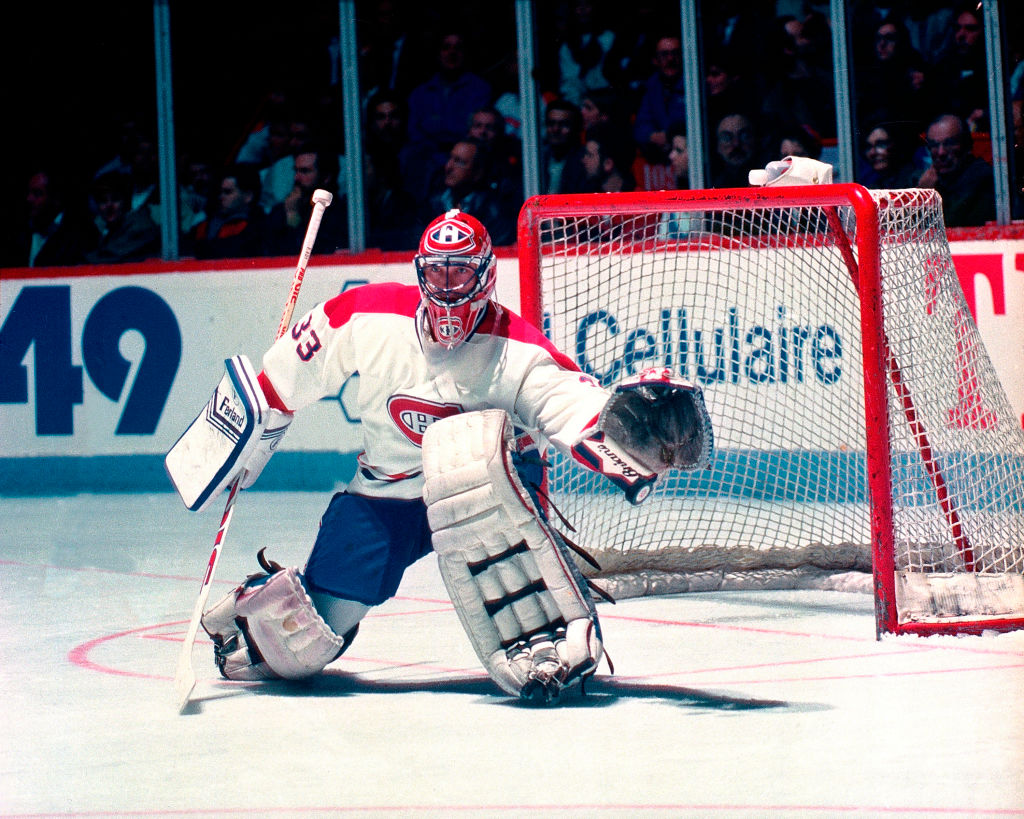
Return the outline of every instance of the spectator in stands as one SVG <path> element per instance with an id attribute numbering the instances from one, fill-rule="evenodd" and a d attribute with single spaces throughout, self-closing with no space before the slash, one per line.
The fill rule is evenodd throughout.
<path id="1" fill-rule="evenodd" d="M 213 206 L 211 202 L 214 196 L 213 166 L 204 153 L 183 153 L 178 159 L 178 167 L 180 180 L 179 195 L 179 218 L 183 234 L 187 234 L 206 218 Z"/>
<path id="2" fill-rule="evenodd" d="M 776 73 L 761 106 L 761 115 L 768 121 L 780 121 L 794 119 L 825 139 L 836 136 L 836 111 L 831 56 L 831 33 L 827 18 L 815 11 L 801 19 L 780 17 L 776 34 L 776 52 L 766 54 L 766 66 Z"/>
<path id="3" fill-rule="evenodd" d="M 623 139 L 621 132 L 617 131 L 610 123 L 594 123 L 586 132 L 583 149 L 580 160 L 584 173 L 577 189 L 564 191 L 570 193 L 621 192 L 631 190 L 635 187 L 630 168 L 632 157 L 632 144 Z"/>
<path id="4" fill-rule="evenodd" d="M 1024 99 L 1024 31 L 1021 31 L 1020 44 L 1016 64 L 1010 76 L 1009 85 L 1010 96 L 1012 100 L 1017 100 Z M 1024 29 L 1024 21 L 1022 21 L 1021 28 Z"/>
<path id="5" fill-rule="evenodd" d="M 357 16 L 359 27 L 358 35 L 360 78 L 364 91 L 364 97 L 367 101 L 375 95 L 392 91 L 405 100 L 412 88 L 422 77 L 417 78 L 416 67 L 422 64 L 421 44 L 414 34 L 416 22 L 414 6 L 402 0 L 375 0 L 371 14 Z"/>
<path id="6" fill-rule="evenodd" d="M 545 129 L 541 155 L 541 174 L 542 192 L 550 194 L 564 192 L 563 184 L 575 185 L 574 173 L 583 173 L 577 158 L 582 151 L 581 140 L 581 118 L 580 109 L 568 100 L 557 99 L 549 103 L 545 112 Z M 575 158 L 575 168 L 569 157 Z"/>
<path id="7" fill-rule="evenodd" d="M 860 182 L 869 188 L 882 189 L 898 189 L 916 186 L 923 170 L 915 163 L 914 154 L 918 138 L 913 133 L 911 127 L 899 122 L 882 122 L 869 129 L 864 146 L 864 156 L 867 166 L 860 175 Z"/>
<path id="8" fill-rule="evenodd" d="M 140 118 L 124 113 L 117 125 L 117 154 L 102 165 L 93 176 L 93 180 L 115 171 L 126 176 L 129 182 L 129 210 L 135 210 L 158 202 L 158 170 L 156 140 L 147 124 Z M 150 208 L 151 218 L 154 209 Z"/>
<path id="9" fill-rule="evenodd" d="M 865 60 L 855 66 L 857 117 L 860 124 L 883 120 L 891 121 L 897 118 L 907 119 L 924 125 L 932 114 L 932 106 L 927 97 L 925 64 L 922 56 L 912 48 L 907 30 L 899 21 L 887 19 L 878 25 L 872 35 L 873 46 Z"/>
<path id="10" fill-rule="evenodd" d="M 689 174 L 689 155 L 685 124 L 675 123 L 669 127 L 668 134 L 670 148 L 669 155 L 672 178 L 671 189 L 684 190 L 690 189 Z M 681 211 L 679 212 L 665 212 L 659 215 L 657 227 L 657 236 L 674 240 L 686 239 L 692 233 L 700 229 L 704 219 L 703 211 Z"/>
<path id="11" fill-rule="evenodd" d="M 488 171 L 484 181 L 490 187 L 511 206 L 518 210 L 523 201 L 521 159 L 522 146 L 518 140 L 507 135 L 504 117 L 495 107 L 485 106 L 474 112 L 470 119 L 467 135 L 483 143 L 490 158 Z"/>
<path id="12" fill-rule="evenodd" d="M 367 246 L 389 250 L 408 249 L 415 246 L 418 235 L 416 231 L 416 202 L 405 188 L 402 167 L 403 152 L 407 143 L 405 102 L 401 96 L 391 90 L 375 93 L 368 101 L 364 150 L 364 183 L 366 202 L 367 232 Z"/>
<path id="13" fill-rule="evenodd" d="M 560 76 L 559 89 L 561 96 L 577 105 L 581 103 L 587 88 L 604 87 L 610 84 L 605 72 L 604 64 L 615 41 L 615 32 L 605 25 L 603 7 L 598 0 L 575 0 L 570 5 L 564 40 L 557 51 Z"/>
<path id="14" fill-rule="evenodd" d="M 501 59 L 493 91 L 495 98 L 493 107 L 502 114 L 505 124 L 505 132 L 511 138 L 521 143 L 522 137 L 522 116 L 519 96 L 520 92 L 517 50 L 513 48 L 507 52 Z"/>
<path id="15" fill-rule="evenodd" d="M 715 123 L 728 113 L 740 110 L 757 110 L 760 105 L 760 99 L 749 78 L 745 73 L 748 62 L 742 59 L 731 48 L 721 47 L 708 52 L 705 62 L 705 102 L 706 122 Z"/>
<path id="16" fill-rule="evenodd" d="M 919 177 L 918 186 L 937 189 L 942 198 L 944 219 L 947 226 L 978 226 L 995 218 L 994 179 L 991 166 L 971 153 L 972 141 L 968 125 L 963 118 L 948 113 L 935 119 L 926 129 L 926 145 L 933 164 Z"/>
<path id="17" fill-rule="evenodd" d="M 407 111 L 404 100 L 396 91 L 384 90 L 374 94 L 368 101 L 366 119 L 366 150 L 372 154 L 385 153 L 391 162 L 397 162 L 402 149 L 407 143 Z"/>
<path id="18" fill-rule="evenodd" d="M 196 259 L 244 258 L 261 255 L 263 247 L 263 224 L 266 217 L 259 204 L 260 192 L 259 172 L 254 165 L 236 164 L 223 169 L 218 176 L 217 206 L 209 217 L 196 226 L 189 237 L 188 245 Z"/>
<path id="19" fill-rule="evenodd" d="M 920 132 L 941 107 L 939 96 L 935 82 L 934 70 L 927 58 L 916 50 L 911 52 L 911 58 L 908 62 L 905 87 L 907 92 L 905 109 L 897 112 L 902 120 L 912 120 L 914 125 Z"/>
<path id="20" fill-rule="evenodd" d="M 607 125 L 615 134 L 616 143 L 623 147 L 625 155 L 622 161 L 628 161 L 625 167 L 634 181 L 636 190 L 658 190 L 669 186 L 669 172 L 667 164 L 649 163 L 637 150 L 632 134 L 632 129 L 627 112 L 623 108 L 621 95 L 614 88 L 606 87 L 588 90 L 584 96 L 580 110 L 584 133 L 597 124 Z M 574 184 L 579 184 L 580 180 L 574 178 Z"/>
<path id="21" fill-rule="evenodd" d="M 329 254 L 348 248 L 347 204 L 337 190 L 338 160 L 336 152 L 320 146 L 311 146 L 296 154 L 293 161 L 293 188 L 283 200 L 272 208 L 267 218 L 264 247 L 266 255 L 281 256 L 296 256 L 300 251 L 313 206 L 311 197 L 316 189 L 324 189 L 334 194 L 334 201 L 324 212 L 314 248 L 314 254 Z"/>
<path id="22" fill-rule="evenodd" d="M 505 120 L 501 112 L 492 106 L 485 106 L 474 111 L 470 118 L 467 135 L 480 140 L 486 144 L 494 157 L 496 162 L 503 166 L 517 166 L 521 160 L 521 146 L 518 140 L 507 136 Z M 499 170 L 505 171 L 503 167 Z"/>
<path id="23" fill-rule="evenodd" d="M 11 222 L 6 224 L 0 267 L 41 267 L 83 263 L 85 252 L 92 238 L 91 226 L 85 224 L 81 214 L 65 204 L 66 196 L 61 176 L 51 168 L 39 168 L 29 173 L 23 205 L 13 215 Z"/>
<path id="24" fill-rule="evenodd" d="M 953 46 L 937 58 L 935 64 L 935 86 L 940 90 L 945 111 L 956 114 L 966 120 L 971 131 L 988 131 L 988 88 L 983 23 L 984 17 L 978 2 L 960 3 L 956 8 L 953 20 Z"/>
<path id="25" fill-rule="evenodd" d="M 421 220 L 424 226 L 439 214 L 455 208 L 472 215 L 487 225 L 495 245 L 511 245 L 515 242 L 516 212 L 510 210 L 498 195 L 486 184 L 489 156 L 486 145 L 476 138 L 466 137 L 453 145 L 446 163 L 442 189 L 428 199 L 421 213 Z"/>
<path id="26" fill-rule="evenodd" d="M 635 117 L 634 136 L 637 146 L 650 163 L 666 164 L 668 151 L 667 130 L 670 124 L 676 121 L 685 121 L 686 116 L 685 93 L 683 82 L 681 41 L 678 36 L 662 36 L 657 42 L 654 58 L 655 71 L 650 77 Z"/>
<path id="27" fill-rule="evenodd" d="M 239 152 L 236 161 L 240 164 L 253 164 L 262 170 L 273 166 L 278 162 L 290 158 L 292 134 L 291 123 L 291 115 L 288 108 L 283 108 L 271 111 L 271 117 L 260 135 L 265 137 L 265 143 L 256 145 L 245 144 Z"/>
<path id="28" fill-rule="evenodd" d="M 342 99 L 342 88 L 340 82 L 331 86 L 316 97 L 313 109 L 313 127 L 314 141 L 335 152 L 340 168 L 345 167 L 345 140 L 344 107 Z M 339 174 L 338 185 L 342 191 L 346 191 L 347 177 Z"/>
<path id="29" fill-rule="evenodd" d="M 625 119 L 618 94 L 612 87 L 602 87 L 587 90 L 584 94 L 580 107 L 581 121 L 584 132 L 594 124 L 600 122 L 606 122 L 621 127 Z"/>
<path id="30" fill-rule="evenodd" d="M 725 115 L 715 127 L 716 142 L 715 167 L 712 188 L 747 187 L 749 169 L 763 168 L 766 163 L 766 157 L 762 147 L 760 131 L 753 115 L 740 112 Z"/>
<path id="31" fill-rule="evenodd" d="M 322 135 L 315 133 L 314 117 L 307 106 L 297 104 L 289 107 L 287 126 L 287 147 L 283 154 L 260 171 L 261 194 L 259 204 L 267 214 L 290 193 L 294 186 L 294 158 L 296 154 L 305 150 L 314 143 L 320 143 Z"/>
<path id="32" fill-rule="evenodd" d="M 145 133 L 140 133 L 133 142 L 130 160 L 130 176 L 132 184 L 131 211 L 144 207 L 150 208 L 150 215 L 155 218 L 155 207 L 159 202 L 159 169 L 157 155 L 157 144 L 155 138 Z"/>
<path id="33" fill-rule="evenodd" d="M 690 189 L 689 174 L 689 162 L 688 145 L 685 123 L 674 123 L 669 127 L 668 134 L 670 148 L 669 153 L 669 158 L 673 184 L 672 188 L 678 190 L 686 190 Z"/>
<path id="34" fill-rule="evenodd" d="M 289 104 L 289 96 L 282 83 L 278 82 L 271 85 L 253 117 L 252 121 L 240 139 L 240 144 L 232 154 L 234 163 L 255 165 L 261 169 L 288 155 L 291 108 Z"/>
<path id="35" fill-rule="evenodd" d="M 411 161 L 407 186 L 417 199 L 422 200 L 427 191 L 432 170 L 444 162 L 453 144 L 465 135 L 466 125 L 474 111 L 490 103 L 491 90 L 489 84 L 467 68 L 464 38 L 462 32 L 446 29 L 438 37 L 436 55 L 438 70 L 428 80 L 414 88 L 408 99 L 408 130 Z"/>
<path id="36" fill-rule="evenodd" d="M 628 135 L 608 122 L 599 122 L 591 126 L 586 132 L 583 147 L 578 156 L 578 166 L 583 172 L 564 192 L 585 194 L 630 191 L 636 187 L 629 167 L 636 149 Z M 622 235 L 622 229 L 630 222 L 635 230 L 634 239 L 642 234 L 641 223 L 646 222 L 652 229 L 657 223 L 657 217 L 653 216 L 636 221 L 627 216 L 611 214 L 594 213 L 575 220 L 573 228 L 567 223 L 565 227 L 572 230 L 579 241 L 599 241 Z"/>
<path id="37" fill-rule="evenodd" d="M 932 0 L 906 0 L 903 9 L 902 22 L 907 29 L 911 44 L 915 51 L 926 57 L 939 54 L 948 48 L 952 41 L 952 27 L 951 22 L 954 12 L 948 3 L 936 3 Z"/>
<path id="38" fill-rule="evenodd" d="M 768 10 L 774 4 L 745 2 L 741 0 L 717 0 L 706 5 L 702 15 L 705 21 L 704 35 L 707 51 L 711 53 L 727 51 L 735 56 L 736 62 L 733 67 L 739 73 L 744 75 L 761 67 L 765 33 L 772 23 L 772 12 Z"/>
<path id="39" fill-rule="evenodd" d="M 798 124 L 790 124 L 774 130 L 777 137 L 777 150 L 773 158 L 782 158 L 788 156 L 796 156 L 820 159 L 822 151 L 822 145 L 820 139 L 804 127 Z"/>
<path id="40" fill-rule="evenodd" d="M 629 13 L 621 15 L 615 20 L 615 40 L 605 60 L 603 72 L 617 95 L 618 103 L 624 111 L 632 113 L 636 111 L 650 75 L 656 44 L 662 30 L 667 30 L 672 24 L 667 18 L 665 3 L 658 0 L 632 0 L 629 7 Z M 585 104 L 586 96 L 580 106 Z"/>
<path id="41" fill-rule="evenodd" d="M 148 130 L 142 119 L 132 112 L 124 111 L 116 115 L 114 127 L 115 131 L 114 138 L 116 145 L 113 156 L 102 162 L 93 174 L 93 179 L 112 171 L 128 174 L 132 173 L 132 167 L 138 139 Z"/>
<path id="42" fill-rule="evenodd" d="M 138 261 L 158 256 L 160 249 L 160 229 L 153 220 L 147 207 L 131 210 L 132 185 L 130 176 L 117 171 L 110 171 L 99 176 L 92 183 L 90 194 L 90 203 L 95 214 L 95 240 L 90 250 L 86 253 L 86 262 L 97 264 Z"/>
<path id="43" fill-rule="evenodd" d="M 848 0 L 846 5 L 850 12 L 848 25 L 852 36 L 854 62 L 861 62 L 869 58 L 873 47 L 873 35 L 883 22 L 894 22 L 907 29 L 911 48 L 931 59 L 952 44 L 951 20 L 953 0 Z M 828 4 L 824 3 L 821 10 L 828 14 Z"/>
<path id="44" fill-rule="evenodd" d="M 136 142 L 130 177 L 132 181 L 131 210 L 148 210 L 149 217 L 159 228 L 162 224 L 163 212 L 161 205 L 163 193 L 160 183 L 156 140 L 142 134 Z M 179 240 L 187 240 L 189 231 L 205 217 L 205 213 L 202 209 L 198 213 L 193 209 L 194 204 L 198 204 L 190 191 L 186 189 L 180 173 L 175 188 L 178 200 L 178 222 Z M 203 172 L 201 168 L 197 170 L 201 176 Z"/>
<path id="45" fill-rule="evenodd" d="M 499 136 L 504 136 L 504 122 L 501 113 L 491 106 L 485 106 L 474 111 L 470 117 L 468 127 L 468 135 L 492 144 Z"/>

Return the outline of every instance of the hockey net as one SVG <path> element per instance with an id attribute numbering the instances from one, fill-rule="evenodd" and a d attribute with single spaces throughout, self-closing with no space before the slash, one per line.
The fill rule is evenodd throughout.
<path id="1" fill-rule="evenodd" d="M 633 508 L 603 479 L 554 454 L 547 476 L 549 497 L 576 529 L 568 535 L 602 564 L 595 580 L 617 597 L 724 589 L 811 588 L 873 591 L 878 632 L 974 632 L 1024 627 L 1024 437 L 981 341 L 957 280 L 945 234 L 939 197 L 931 190 L 873 191 L 849 184 L 805 187 L 534 197 L 524 205 L 519 224 L 521 310 L 585 371 L 609 386 L 647 366 L 666 366 L 702 385 L 714 425 L 715 453 L 709 470 L 667 473 L 647 502 Z"/>

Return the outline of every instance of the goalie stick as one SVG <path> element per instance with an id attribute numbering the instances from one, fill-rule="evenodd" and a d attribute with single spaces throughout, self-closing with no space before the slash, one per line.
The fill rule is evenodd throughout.
<path id="1" fill-rule="evenodd" d="M 244 469 L 231 485 L 223 514 L 185 637 L 178 661 L 175 676 L 175 692 L 179 713 L 185 711 L 196 682 L 196 678 L 192 663 L 192 652 L 203 612 L 207 601 L 225 537 L 233 515 L 235 502 L 244 473 Z M 299 292 L 325 209 L 332 203 L 333 195 L 327 191 L 318 188 L 312 195 L 313 208 L 293 278 L 289 295 L 274 340 L 280 339 L 289 328 Z"/>

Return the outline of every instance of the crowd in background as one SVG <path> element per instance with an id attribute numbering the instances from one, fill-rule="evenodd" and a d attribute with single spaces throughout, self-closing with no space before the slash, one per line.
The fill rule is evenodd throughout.
<path id="1" fill-rule="evenodd" d="M 456 206 L 484 220 L 498 246 L 514 244 L 516 218 L 523 201 L 522 132 L 512 3 L 456 5 L 462 14 L 441 13 L 415 1 L 368 0 L 357 3 L 367 247 L 395 250 L 413 249 L 424 226 L 438 213 Z M 536 3 L 542 193 L 567 193 L 688 188 L 689 162 L 678 1 L 634 0 L 625 14 L 620 3 L 593 0 Z M 983 16 L 977 2 L 874 1 L 851 4 L 854 123 L 859 150 L 856 180 L 872 188 L 931 187 L 942 193 L 947 226 L 979 225 L 996 218 Z M 290 79 L 269 83 L 245 121 L 217 124 L 235 134 L 227 147 L 193 137 L 178 145 L 180 255 L 202 259 L 294 255 L 300 247 L 316 187 L 335 192 L 316 243 L 319 254 L 348 249 L 347 188 L 337 39 L 327 23 L 310 44 L 324 57 Z M 701 4 L 709 187 L 746 186 L 748 171 L 787 154 L 829 159 L 836 143 L 836 116 L 828 3 L 719 1 Z M 161 244 L 157 147 L 154 114 L 132 109 L 119 118 L 103 161 L 84 169 L 43 156 L 26 168 L 17 200 L 5 205 L 1 264 L 6 267 L 134 261 L 158 257 Z M 1013 217 L 1024 217 L 1021 173 L 1024 169 L 1024 37 L 1011 25 L 1008 82 L 1013 118 Z M 208 94 L 231 93 L 212 86 Z"/>

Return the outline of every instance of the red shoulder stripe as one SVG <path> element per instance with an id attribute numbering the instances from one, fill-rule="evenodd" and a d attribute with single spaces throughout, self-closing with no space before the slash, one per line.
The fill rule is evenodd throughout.
<path id="1" fill-rule="evenodd" d="M 567 356 L 557 349 L 543 333 L 520 316 L 503 307 L 500 311 L 490 309 L 477 331 L 494 335 L 522 343 L 539 346 L 549 353 L 562 368 L 572 371 L 579 371 L 579 367 Z"/>
<path id="2" fill-rule="evenodd" d="M 340 327 L 351 319 L 356 313 L 389 313 L 402 316 L 414 317 L 420 300 L 419 288 L 415 286 L 387 283 L 382 284 L 368 284 L 342 292 L 325 303 L 324 309 L 333 328 Z"/>

